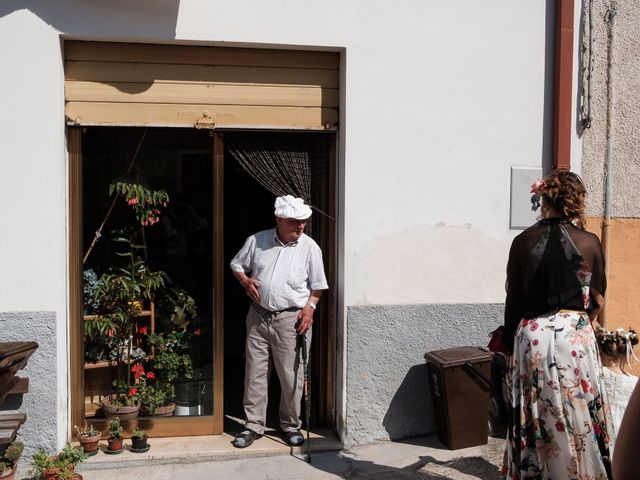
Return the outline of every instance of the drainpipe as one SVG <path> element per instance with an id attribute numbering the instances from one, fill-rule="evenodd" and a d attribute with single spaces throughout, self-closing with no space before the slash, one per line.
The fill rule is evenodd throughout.
<path id="1" fill-rule="evenodd" d="M 556 7 L 554 53 L 554 131 L 553 164 L 554 170 L 570 170 L 572 107 L 573 55 L 574 19 L 574 0 L 556 0 Z"/>
<path id="2" fill-rule="evenodd" d="M 607 110 L 606 133 L 607 142 L 605 183 L 604 202 L 604 215 L 601 234 L 605 264 L 605 273 L 608 279 L 610 268 L 610 235 L 611 213 L 612 179 L 613 149 L 613 130 L 612 126 L 614 113 L 613 62 L 615 31 L 615 18 L 617 14 L 617 5 L 613 1 L 605 16 L 605 21 L 609 24 L 608 37 L 607 86 Z M 606 301 L 600 316 L 600 322 L 603 327 L 606 326 L 607 314 L 607 303 Z"/>

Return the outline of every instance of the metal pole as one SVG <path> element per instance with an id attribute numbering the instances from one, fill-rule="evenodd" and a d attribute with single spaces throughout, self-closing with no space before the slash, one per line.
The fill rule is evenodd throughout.
<path id="1" fill-rule="evenodd" d="M 307 429 L 307 462 L 311 464 L 310 439 L 310 394 L 309 390 L 310 382 L 308 364 L 308 356 L 306 338 L 306 333 L 301 335 L 301 347 L 303 364 L 304 374 L 304 384 L 303 388 L 305 404 L 305 418 Z"/>
<path id="2" fill-rule="evenodd" d="M 610 270 L 610 235 L 611 213 L 612 179 L 613 150 L 614 140 L 613 135 L 614 97 L 613 70 L 615 30 L 615 18 L 617 14 L 617 6 L 615 2 L 612 2 L 611 6 L 605 15 L 605 21 L 609 24 L 608 35 L 607 89 L 607 114 L 606 133 L 607 143 L 604 203 L 604 215 L 602 227 L 602 237 L 603 251 L 605 259 L 605 273 L 608 278 Z M 600 322 L 603 327 L 606 327 L 608 303 L 606 301 L 600 316 Z"/>

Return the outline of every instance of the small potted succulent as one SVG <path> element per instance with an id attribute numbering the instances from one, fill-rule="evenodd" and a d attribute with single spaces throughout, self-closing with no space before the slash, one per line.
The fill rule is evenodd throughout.
<path id="1" fill-rule="evenodd" d="M 12 442 L 6 449 L 0 460 L 0 479 L 5 480 L 14 480 L 17 466 L 17 462 L 22 454 L 24 446 L 21 442 Z"/>
<path id="2" fill-rule="evenodd" d="M 80 449 L 67 444 L 60 453 L 54 456 L 49 456 L 46 451 L 40 449 L 32 456 L 32 469 L 27 473 L 36 479 L 41 480 L 62 480 L 77 479 L 81 477 L 75 471 L 75 466 L 86 459 L 87 455 Z"/>
<path id="3" fill-rule="evenodd" d="M 122 433 L 123 429 L 120 423 L 120 419 L 117 417 L 108 421 L 108 446 L 107 453 L 115 454 L 123 451 L 123 440 Z"/>
<path id="4" fill-rule="evenodd" d="M 85 453 L 90 456 L 97 454 L 98 450 L 98 444 L 101 438 L 101 432 L 95 429 L 93 425 L 87 424 L 86 421 L 82 430 L 75 426 L 74 427 L 76 431 L 79 442 L 84 452 Z"/>
<path id="5" fill-rule="evenodd" d="M 132 442 L 132 446 L 131 451 L 138 453 L 147 451 L 149 449 L 149 445 L 147 443 L 148 434 L 143 430 L 135 428 L 132 433 L 131 438 Z"/>

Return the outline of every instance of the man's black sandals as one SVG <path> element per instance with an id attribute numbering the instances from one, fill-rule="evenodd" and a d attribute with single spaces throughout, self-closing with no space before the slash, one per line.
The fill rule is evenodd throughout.
<path id="1" fill-rule="evenodd" d="M 233 446 L 237 448 L 245 448 L 251 445 L 254 441 L 254 440 L 258 439 L 263 436 L 255 432 L 247 429 L 237 434 L 232 442 Z"/>

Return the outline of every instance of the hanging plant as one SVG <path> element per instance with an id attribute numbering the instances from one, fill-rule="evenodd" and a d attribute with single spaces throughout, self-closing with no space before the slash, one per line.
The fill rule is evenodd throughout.
<path id="1" fill-rule="evenodd" d="M 110 196 L 114 192 L 123 197 L 129 207 L 131 206 L 137 219 L 143 226 L 149 226 L 159 222 L 160 209 L 168 205 L 169 198 L 168 193 L 164 190 L 154 190 L 140 184 L 124 182 L 118 181 L 110 185 L 109 192 Z"/>

